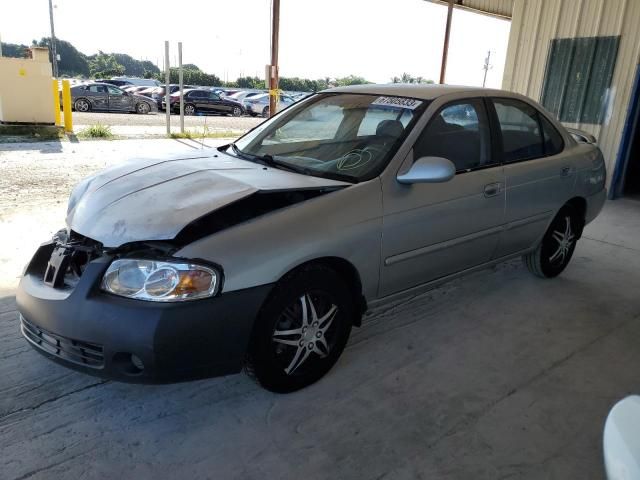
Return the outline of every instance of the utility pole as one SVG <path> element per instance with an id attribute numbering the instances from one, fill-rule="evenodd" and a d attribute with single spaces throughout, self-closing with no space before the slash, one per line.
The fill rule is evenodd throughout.
<path id="1" fill-rule="evenodd" d="M 180 103 L 180 132 L 184 133 L 185 130 L 184 125 L 184 92 L 183 75 L 182 52 L 182 42 L 178 42 L 178 54 L 179 76 L 179 81 Z"/>
<path id="2" fill-rule="evenodd" d="M 56 41 L 54 25 L 53 8 L 52 0 L 49 0 L 50 28 L 51 26 L 51 47 L 52 63 L 53 77 L 58 79 L 58 67 L 57 60 Z"/>
<path id="3" fill-rule="evenodd" d="M 278 66 L 279 34 L 280 6 L 280 0 L 272 0 L 273 9 L 272 13 L 271 44 L 271 62 L 269 72 L 269 76 L 270 80 L 269 85 L 269 116 L 276 115 L 278 95 L 278 83 L 279 79 Z"/>
<path id="4" fill-rule="evenodd" d="M 171 111 L 170 100 L 170 73 L 169 50 L 169 41 L 165 41 L 165 100 L 166 122 L 166 132 L 168 137 L 171 133 L 170 116 Z"/>
<path id="5" fill-rule="evenodd" d="M 445 80 L 447 61 L 449 45 L 450 34 L 454 0 L 448 0 L 448 8 L 446 24 L 444 43 L 443 49 L 441 69 L 440 75 L 440 79 L 439 83 L 444 85 Z"/>
<path id="6" fill-rule="evenodd" d="M 491 50 L 489 50 L 483 66 L 484 71 L 484 75 L 483 82 L 482 86 L 485 87 L 487 76 L 488 70 L 493 66 L 490 64 Z"/>

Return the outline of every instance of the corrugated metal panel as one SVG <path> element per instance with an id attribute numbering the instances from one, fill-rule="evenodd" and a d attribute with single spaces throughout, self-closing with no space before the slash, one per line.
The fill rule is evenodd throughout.
<path id="1" fill-rule="evenodd" d="M 480 13 L 509 19 L 512 15 L 514 0 L 454 0 L 454 7 L 466 9 Z M 425 0 L 434 3 L 447 6 L 449 0 Z"/>
<path id="2" fill-rule="evenodd" d="M 589 132 L 596 136 L 606 158 L 609 171 L 613 171 L 625 121 L 634 77 L 640 54 L 640 0 L 514 0 L 512 23 L 502 88 L 522 93 L 537 100 L 541 99 L 547 59 L 552 39 L 603 36 L 621 36 L 603 124 L 567 124 Z"/>

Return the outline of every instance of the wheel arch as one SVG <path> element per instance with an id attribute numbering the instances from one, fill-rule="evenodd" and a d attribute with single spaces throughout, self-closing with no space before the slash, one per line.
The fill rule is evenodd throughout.
<path id="1" fill-rule="evenodd" d="M 582 231 L 586 222 L 587 202 L 585 198 L 578 196 L 576 196 L 567 201 L 563 206 L 570 206 L 578 215 L 581 220 L 581 225 L 580 229 L 578 233 L 578 238 L 580 238 L 582 234 Z"/>
<path id="2" fill-rule="evenodd" d="M 292 268 L 279 279 L 279 282 L 293 274 L 310 266 L 321 265 L 336 271 L 347 283 L 356 308 L 357 314 L 352 323 L 356 326 L 361 326 L 362 316 L 367 309 L 367 305 L 366 300 L 362 292 L 362 284 L 359 272 L 355 266 L 350 262 L 342 257 L 330 256 L 326 256 L 309 260 Z"/>

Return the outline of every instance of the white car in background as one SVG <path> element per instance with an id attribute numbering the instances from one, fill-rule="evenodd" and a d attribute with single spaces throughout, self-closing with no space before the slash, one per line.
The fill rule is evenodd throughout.
<path id="1" fill-rule="evenodd" d="M 257 116 L 259 115 L 265 118 L 269 116 L 269 95 L 265 92 L 264 94 L 252 96 L 244 101 L 244 105 L 246 112 L 252 116 Z M 280 94 L 277 106 L 277 111 L 280 111 L 296 102 L 291 96 Z"/>

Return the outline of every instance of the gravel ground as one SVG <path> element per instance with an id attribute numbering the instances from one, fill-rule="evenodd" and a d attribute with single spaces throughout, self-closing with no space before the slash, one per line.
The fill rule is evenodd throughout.
<path id="1" fill-rule="evenodd" d="M 112 126 L 113 133 L 120 134 L 125 134 L 129 132 L 156 134 L 165 134 L 166 117 L 164 113 L 141 115 L 132 114 L 85 112 L 87 113 L 73 112 L 74 129 L 77 133 L 84 127 L 96 124 L 102 124 Z M 185 116 L 185 129 L 202 132 L 204 128 L 211 132 L 235 132 L 242 133 L 254 127 L 263 121 L 262 118 L 207 115 L 208 116 Z M 172 132 L 179 132 L 180 118 L 176 115 L 171 115 Z"/>

